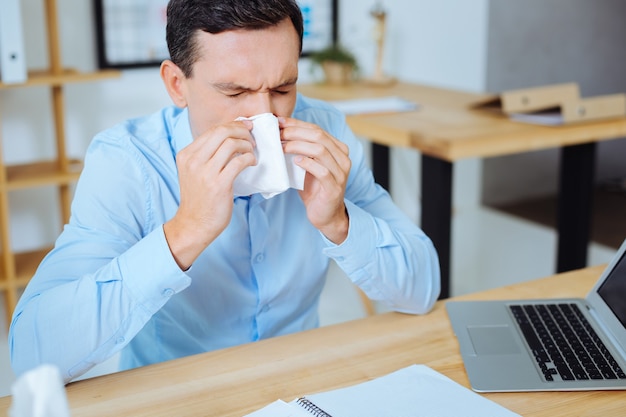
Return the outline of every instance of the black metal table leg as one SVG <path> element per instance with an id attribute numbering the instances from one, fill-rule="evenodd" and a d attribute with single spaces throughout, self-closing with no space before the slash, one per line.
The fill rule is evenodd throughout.
<path id="1" fill-rule="evenodd" d="M 372 143 L 372 170 L 376 182 L 389 192 L 391 192 L 390 185 L 390 173 L 389 156 L 390 152 L 388 146 Z"/>
<path id="2" fill-rule="evenodd" d="M 564 147 L 561 151 L 560 185 L 558 207 L 557 229 L 558 235 L 557 264 L 557 273 L 585 267 L 587 263 L 588 248 L 590 237 L 593 200 L 593 192 L 595 173 L 595 163 L 596 143 L 589 143 Z"/>
<path id="3" fill-rule="evenodd" d="M 451 232 L 452 212 L 452 179 L 453 167 L 452 163 L 422 154 L 421 181 L 421 205 L 422 209 L 421 216 L 421 228 L 431 238 L 438 253 L 441 271 L 441 291 L 440 298 L 448 298 L 450 293 Z"/>

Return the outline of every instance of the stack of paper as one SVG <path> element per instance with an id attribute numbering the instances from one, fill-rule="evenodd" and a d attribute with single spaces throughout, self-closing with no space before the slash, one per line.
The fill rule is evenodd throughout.
<path id="1" fill-rule="evenodd" d="M 382 377 L 349 387 L 306 396 L 288 403 L 278 400 L 246 417 L 366 417 L 399 416 L 409 417 L 428 416 L 448 417 L 469 416 L 513 417 L 518 415 L 464 387 L 443 375 L 424 365 L 412 365 Z"/>

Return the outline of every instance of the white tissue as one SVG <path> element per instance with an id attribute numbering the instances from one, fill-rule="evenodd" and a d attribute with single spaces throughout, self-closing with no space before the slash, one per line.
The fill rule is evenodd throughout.
<path id="1" fill-rule="evenodd" d="M 284 154 L 281 143 L 278 120 L 272 113 L 264 113 L 248 118 L 241 117 L 236 120 L 249 120 L 253 122 L 252 135 L 256 143 L 255 152 L 257 159 L 257 165 L 245 168 L 235 180 L 234 185 L 234 196 L 246 196 L 256 193 L 261 193 L 264 198 L 268 199 L 291 188 L 302 190 L 304 186 L 305 170 L 295 164 L 293 160 L 294 155 Z"/>
<path id="2" fill-rule="evenodd" d="M 42 365 L 24 374 L 14 382 L 11 388 L 12 398 L 12 402 L 9 412 L 9 417 L 69 417 L 70 415 L 67 399 L 62 379 L 59 370 L 55 367 L 51 365 Z"/>

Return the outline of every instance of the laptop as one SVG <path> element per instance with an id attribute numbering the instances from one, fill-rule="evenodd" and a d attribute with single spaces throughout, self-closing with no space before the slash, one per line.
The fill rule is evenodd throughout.
<path id="1" fill-rule="evenodd" d="M 547 391 L 600 390 L 626 390 L 626 239 L 585 299 L 552 299 L 477 301 L 447 301 L 446 308 L 454 332 L 459 342 L 461 355 L 472 389 L 480 392 Z"/>

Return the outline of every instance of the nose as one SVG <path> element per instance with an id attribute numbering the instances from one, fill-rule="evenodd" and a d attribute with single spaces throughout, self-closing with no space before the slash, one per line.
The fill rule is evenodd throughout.
<path id="1" fill-rule="evenodd" d="M 251 115 L 265 113 L 275 113 L 271 95 L 269 92 L 255 92 L 251 97 L 249 110 Z"/>

